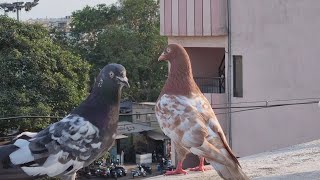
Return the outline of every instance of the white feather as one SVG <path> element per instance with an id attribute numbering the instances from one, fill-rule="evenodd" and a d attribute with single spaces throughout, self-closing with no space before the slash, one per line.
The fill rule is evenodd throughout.
<path id="1" fill-rule="evenodd" d="M 19 139 L 15 141 L 14 145 L 20 148 L 25 147 L 23 146 L 28 146 L 30 142 L 26 140 L 22 139 Z"/>
<path id="2" fill-rule="evenodd" d="M 92 143 L 91 146 L 93 148 L 99 148 L 99 150 L 101 146 L 101 142 L 97 143 Z"/>
<path id="3" fill-rule="evenodd" d="M 13 139 L 15 140 L 19 138 L 24 135 L 28 136 L 28 137 L 32 138 L 38 134 L 35 132 L 22 132 L 22 133 L 18 135 Z"/>
<path id="4" fill-rule="evenodd" d="M 78 132 L 73 135 L 69 137 L 72 138 L 70 139 L 77 141 L 75 140 L 79 140 L 81 138 L 81 134 Z"/>
<path id="5" fill-rule="evenodd" d="M 61 144 L 63 144 L 71 139 L 75 142 L 66 144 L 69 148 L 83 152 L 88 151 L 87 147 L 79 145 L 83 142 L 89 143 L 92 142 L 92 135 L 99 136 L 99 129 L 88 121 L 81 117 L 72 115 L 72 119 L 70 115 L 60 121 L 61 122 L 69 122 L 70 126 L 70 129 L 62 129 L 62 137 L 55 137 L 53 134 L 55 133 L 56 123 L 50 126 L 49 130 L 52 135 L 52 139 L 57 141 Z M 75 159 L 71 159 L 64 164 L 58 161 L 59 159 L 66 160 L 68 159 L 69 153 L 61 150 L 57 154 L 53 154 L 49 155 L 44 164 L 41 166 L 21 167 L 24 172 L 31 176 L 43 175 L 47 175 L 53 177 L 64 173 L 66 175 L 82 168 L 84 164 L 83 160 L 89 159 L 91 155 L 86 156 L 82 155 Z M 34 159 L 29 148 L 29 143 L 31 142 L 22 139 L 18 139 L 15 144 L 19 149 L 10 154 L 10 160 L 15 164 L 22 164 L 28 162 L 35 160 Z M 101 148 L 101 142 L 91 144 L 91 148 Z M 25 133 L 26 135 L 34 137 L 37 133 Z M 73 130 L 78 131 L 72 135 L 70 134 Z M 72 166 L 72 169 L 67 172 L 64 172 Z"/>
<path id="6" fill-rule="evenodd" d="M 13 144 L 19 147 L 19 149 L 13 152 L 9 155 L 11 162 L 16 165 L 22 164 L 33 161 L 34 159 L 31 152 L 29 148 L 29 144 L 30 142 L 26 140 L 20 139 L 19 139 Z"/>
<path id="7" fill-rule="evenodd" d="M 37 167 L 22 167 L 23 171 L 29 175 L 30 176 L 45 175 L 45 174 L 51 177 L 57 176 L 65 171 L 71 166 L 73 166 L 73 169 L 68 172 L 71 172 L 74 170 L 77 170 L 82 168 L 84 163 L 76 160 L 72 160 L 72 159 L 65 164 L 60 163 L 58 160 L 59 158 L 63 158 L 65 152 L 61 151 L 59 153 L 52 155 L 49 156 L 43 166 Z"/>

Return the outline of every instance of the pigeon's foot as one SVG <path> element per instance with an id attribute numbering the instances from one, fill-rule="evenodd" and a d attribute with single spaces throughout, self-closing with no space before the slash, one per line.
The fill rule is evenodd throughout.
<path id="1" fill-rule="evenodd" d="M 199 166 L 192 168 L 188 169 L 191 171 L 200 171 L 204 172 L 205 171 L 213 169 L 210 167 L 206 167 L 203 165 L 199 165 Z"/>
<path id="2" fill-rule="evenodd" d="M 187 171 L 183 170 L 182 167 L 182 162 L 180 162 L 182 161 L 178 162 L 177 168 L 173 171 L 168 171 L 163 175 L 172 175 L 181 174 L 185 174 L 183 175 L 187 174 Z"/>
<path id="3" fill-rule="evenodd" d="M 169 175 L 184 174 L 184 175 L 187 174 L 187 171 L 186 171 L 182 169 L 177 169 L 173 171 L 168 171 L 164 174 L 165 176 Z"/>
<path id="4" fill-rule="evenodd" d="M 211 170 L 211 168 L 209 167 L 205 167 L 204 164 L 204 158 L 202 157 L 200 157 L 200 161 L 199 166 L 198 166 L 194 168 L 190 168 L 190 171 L 200 171 L 205 172 L 203 171 Z"/>

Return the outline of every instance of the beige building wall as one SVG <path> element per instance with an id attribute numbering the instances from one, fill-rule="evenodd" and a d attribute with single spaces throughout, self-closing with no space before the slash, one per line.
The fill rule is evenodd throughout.
<path id="1" fill-rule="evenodd" d="M 153 128 L 154 128 L 155 131 L 162 132 L 160 127 L 157 121 L 156 115 L 154 113 L 155 102 L 143 102 L 141 103 L 133 103 L 132 106 L 132 112 L 133 116 L 132 117 L 132 121 L 133 123 L 137 123 L 144 124 Z M 142 115 L 139 115 L 140 114 Z"/>
<path id="2" fill-rule="evenodd" d="M 232 98 L 232 103 L 239 102 L 263 100 L 261 101 L 284 99 L 296 99 L 314 97 L 320 97 L 320 84 L 318 80 L 320 76 L 320 34 L 320 1 L 316 0 L 305 1 L 301 0 L 252 0 L 242 1 L 232 0 L 231 5 L 232 55 L 243 55 L 243 98 Z M 260 110 L 250 111 L 232 114 L 232 148 L 238 156 L 244 156 L 287 146 L 320 138 L 320 110 L 315 103 L 312 105 L 305 105 L 278 107 Z M 251 104 L 252 105 L 262 105 L 262 103 Z"/>
<path id="3" fill-rule="evenodd" d="M 219 66 L 222 60 L 225 53 L 225 52 L 224 48 L 214 48 L 194 47 L 187 47 L 185 48 L 189 56 L 191 61 L 193 73 L 194 77 L 219 77 Z"/>

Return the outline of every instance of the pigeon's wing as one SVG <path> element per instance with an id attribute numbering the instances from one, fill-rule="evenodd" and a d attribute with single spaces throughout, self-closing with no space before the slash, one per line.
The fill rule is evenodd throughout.
<path id="1" fill-rule="evenodd" d="M 213 159 L 222 163 L 228 162 L 224 151 L 230 152 L 227 150 L 230 149 L 226 142 L 220 125 L 208 101 L 204 98 L 202 94 L 194 95 L 190 97 L 163 94 L 159 99 L 156 105 L 156 115 L 159 120 L 160 126 L 166 135 L 167 135 L 174 141 L 184 147 L 190 148 L 191 152 L 204 157 Z M 198 150 L 203 146 L 208 146 L 208 149 Z M 234 156 L 233 153 L 227 156 Z"/>
<path id="2" fill-rule="evenodd" d="M 19 149 L 10 154 L 10 159 L 13 164 L 18 165 L 29 175 L 32 176 L 42 175 L 55 176 L 62 174 L 69 174 L 83 167 L 85 161 L 88 160 L 93 152 L 99 151 L 101 144 L 98 128 L 83 118 L 76 115 L 69 115 L 58 122 L 53 124 L 46 129 L 40 132 L 30 140 L 19 139 L 13 144 L 20 148 Z"/>
<path id="3" fill-rule="evenodd" d="M 178 145 L 188 149 L 194 154 L 206 158 L 217 171 L 222 178 L 229 179 L 248 179 L 241 169 L 238 161 L 228 145 L 220 125 L 209 103 L 203 95 L 199 94 L 188 97 L 163 94 L 156 104 L 156 115 L 159 121 L 160 126 L 165 133 L 167 135 Z"/>

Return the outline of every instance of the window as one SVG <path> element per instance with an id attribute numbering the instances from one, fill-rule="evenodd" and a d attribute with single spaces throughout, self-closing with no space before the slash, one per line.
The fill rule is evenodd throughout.
<path id="1" fill-rule="evenodd" d="M 243 97 L 243 77 L 242 60 L 242 56 L 238 55 L 234 55 L 233 58 L 233 96 L 236 97 Z"/>
<path id="2" fill-rule="evenodd" d="M 136 112 L 136 119 L 140 119 L 140 112 Z"/>

